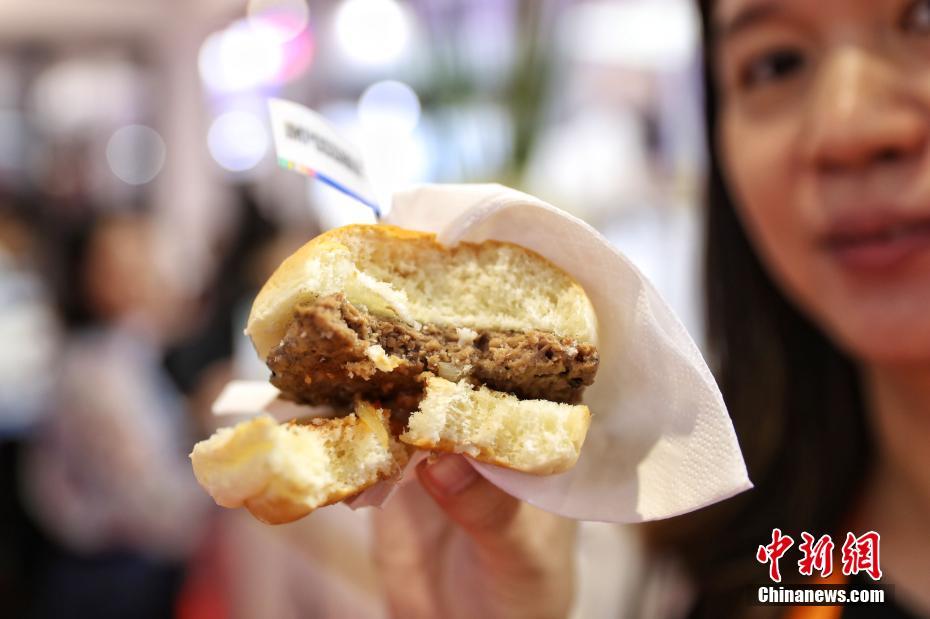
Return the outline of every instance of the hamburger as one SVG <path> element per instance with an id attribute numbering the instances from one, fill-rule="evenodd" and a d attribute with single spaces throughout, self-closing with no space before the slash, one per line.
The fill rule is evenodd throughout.
<path id="1" fill-rule="evenodd" d="M 580 403 L 584 388 L 593 383 L 598 365 L 595 312 L 582 287 L 567 274 L 533 251 L 510 243 L 491 241 L 442 246 L 432 234 L 383 225 L 350 225 L 319 235 L 283 262 L 260 291 L 252 307 L 246 330 L 282 397 L 301 404 L 332 407 L 335 417 L 300 419 L 280 424 L 266 414 L 219 431 L 195 446 L 190 458 L 198 481 L 222 507 L 245 507 L 259 519 L 271 523 L 290 522 L 317 508 L 352 496 L 379 481 L 399 474 L 414 449 L 463 453 L 480 461 L 542 476 L 566 471 L 576 463 L 591 419 L 588 408 Z"/>

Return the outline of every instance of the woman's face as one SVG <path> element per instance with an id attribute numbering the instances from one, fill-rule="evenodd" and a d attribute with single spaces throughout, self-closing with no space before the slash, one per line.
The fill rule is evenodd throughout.
<path id="1" fill-rule="evenodd" d="M 718 0 L 714 8 L 715 71 L 721 103 L 719 140 L 726 177 L 740 214 L 766 265 L 788 294 L 842 346 L 866 363 L 930 363 L 930 70 L 930 0 Z"/>
<path id="2" fill-rule="evenodd" d="M 89 301 L 99 316 L 113 321 L 146 310 L 151 306 L 155 294 L 151 263 L 151 244 L 147 225 L 142 220 L 115 218 L 100 225 L 91 238 L 83 275 Z"/>

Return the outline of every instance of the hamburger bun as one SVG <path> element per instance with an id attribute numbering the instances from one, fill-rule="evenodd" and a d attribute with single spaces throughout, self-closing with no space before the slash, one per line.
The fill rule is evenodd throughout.
<path id="1" fill-rule="evenodd" d="M 261 359 L 266 359 L 271 349 L 281 341 L 298 303 L 334 293 L 344 293 L 349 302 L 366 308 L 372 315 L 397 318 L 412 325 L 428 323 L 466 328 L 521 331 L 540 330 L 577 339 L 585 343 L 596 344 L 596 315 L 582 287 L 566 273 L 531 250 L 509 243 L 488 240 L 478 244 L 464 242 L 449 248 L 437 242 L 434 234 L 384 225 L 350 225 L 328 231 L 304 245 L 280 265 L 260 291 L 253 304 L 246 329 Z"/>
<path id="2" fill-rule="evenodd" d="M 404 443 L 423 449 L 448 452 L 463 452 L 477 460 L 537 475 L 555 474 L 571 468 L 577 460 L 590 423 L 590 413 L 587 406 L 562 404 L 544 400 L 524 400 L 480 386 L 476 389 L 463 381 L 455 383 L 436 377 L 428 377 L 424 397 L 417 411 L 411 414 L 406 431 L 399 437 Z"/>
<path id="3" fill-rule="evenodd" d="M 359 403 L 354 413 L 342 418 L 312 420 L 306 423 L 278 423 L 270 415 L 262 415 L 228 428 L 221 428 L 212 437 L 196 444 L 191 455 L 195 477 L 219 505 L 228 508 L 246 507 L 257 519 L 270 524 L 286 523 L 303 517 L 318 507 L 334 503 L 356 494 L 380 480 L 396 475 L 407 461 L 407 449 L 391 436 L 388 426 L 388 414 L 365 403 Z"/>

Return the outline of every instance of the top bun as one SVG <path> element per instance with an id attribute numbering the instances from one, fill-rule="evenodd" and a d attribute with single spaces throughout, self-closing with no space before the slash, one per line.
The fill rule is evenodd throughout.
<path id="1" fill-rule="evenodd" d="M 384 225 L 352 225 L 330 230 L 305 244 L 279 266 L 255 299 L 246 330 L 262 360 L 280 342 L 298 304 L 341 291 L 352 304 L 366 308 L 373 315 L 400 319 L 414 326 L 424 323 L 478 329 L 523 331 L 542 330 L 590 344 L 596 344 L 596 320 L 594 310 L 582 287 L 564 272 L 533 251 L 507 242 L 485 241 L 479 244 L 464 242 L 449 248 L 437 242 L 434 234 Z"/>

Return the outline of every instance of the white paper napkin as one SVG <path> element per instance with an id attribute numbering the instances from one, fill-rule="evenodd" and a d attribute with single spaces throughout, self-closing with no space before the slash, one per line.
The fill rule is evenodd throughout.
<path id="1" fill-rule="evenodd" d="M 729 416 L 715 382 L 696 345 L 667 304 L 634 265 L 588 224 L 532 196 L 498 185 L 427 185 L 397 194 L 384 223 L 437 233 L 438 240 L 446 245 L 490 239 L 513 242 L 536 251 L 572 275 L 582 285 L 594 305 L 598 319 L 598 347 L 601 362 L 594 384 L 585 390 L 584 401 L 592 411 L 592 423 L 577 466 L 563 474 L 539 477 L 477 462 L 473 463 L 482 475 L 512 495 L 548 511 L 577 519 L 622 522 L 635 522 L 675 516 L 716 502 L 752 487 Z"/>

